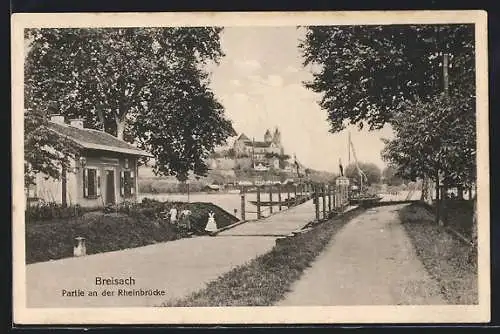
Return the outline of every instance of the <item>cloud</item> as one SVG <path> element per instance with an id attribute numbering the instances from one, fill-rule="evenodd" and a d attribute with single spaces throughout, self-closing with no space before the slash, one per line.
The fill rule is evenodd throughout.
<path id="1" fill-rule="evenodd" d="M 290 65 L 285 68 L 285 72 L 290 73 L 296 73 L 300 71 L 295 67 Z"/>
<path id="2" fill-rule="evenodd" d="M 241 93 L 239 92 L 234 94 L 233 93 L 233 98 L 236 102 L 241 103 L 247 102 L 249 99 L 248 95 L 244 94 L 246 93 Z"/>
<path id="3" fill-rule="evenodd" d="M 267 79 L 266 81 L 267 85 L 275 87 L 281 87 L 283 84 L 283 79 L 281 76 L 277 75 L 268 75 Z"/>
<path id="4" fill-rule="evenodd" d="M 241 84 L 240 80 L 234 79 L 229 81 L 231 82 L 230 83 L 235 86 L 241 86 Z"/>
<path id="5" fill-rule="evenodd" d="M 235 60 L 234 63 L 235 67 L 236 67 L 244 71 L 251 72 L 253 72 L 261 68 L 261 63 L 258 61 L 254 59 L 246 59 L 242 60 Z"/>

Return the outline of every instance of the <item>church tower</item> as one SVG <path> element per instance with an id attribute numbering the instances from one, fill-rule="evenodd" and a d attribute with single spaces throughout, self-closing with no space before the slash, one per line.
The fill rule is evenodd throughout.
<path id="1" fill-rule="evenodd" d="M 275 143 L 277 145 L 281 145 L 281 134 L 278 128 L 276 126 L 275 131 L 273 137 L 273 143 Z"/>
<path id="2" fill-rule="evenodd" d="M 266 130 L 264 137 L 264 141 L 267 143 L 269 143 L 273 141 L 272 135 L 271 134 L 269 130 L 270 129 Z"/>

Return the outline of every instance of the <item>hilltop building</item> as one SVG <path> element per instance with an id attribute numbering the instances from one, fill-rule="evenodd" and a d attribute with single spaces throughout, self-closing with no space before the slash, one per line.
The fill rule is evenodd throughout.
<path id="1" fill-rule="evenodd" d="M 264 141 L 250 140 L 243 132 L 234 143 L 233 148 L 237 157 L 247 156 L 252 157 L 253 156 L 256 160 L 263 159 L 266 154 L 273 154 L 280 155 L 284 154 L 284 149 L 281 143 L 281 134 L 278 128 L 276 128 L 273 135 L 271 135 L 271 132 L 267 129 L 264 135 Z"/>
<path id="2" fill-rule="evenodd" d="M 281 134 L 278 128 L 275 128 L 274 134 L 271 134 L 270 129 L 266 130 L 263 141 L 250 140 L 243 132 L 234 143 L 233 147 L 236 157 L 247 157 L 252 159 L 254 167 L 258 165 L 260 169 L 267 167 L 279 168 L 279 156 L 284 155 L 284 149 L 281 140 Z"/>

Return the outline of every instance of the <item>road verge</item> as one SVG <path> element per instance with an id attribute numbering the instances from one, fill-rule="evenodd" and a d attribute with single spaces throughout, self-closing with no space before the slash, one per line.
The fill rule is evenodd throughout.
<path id="1" fill-rule="evenodd" d="M 438 282 L 443 296 L 449 303 L 459 305 L 478 304 L 477 259 L 471 262 L 469 256 L 470 246 L 450 234 L 446 228 L 437 225 L 434 221 L 434 217 L 428 210 L 417 203 L 405 207 L 399 211 L 400 218 L 407 233 L 412 241 L 418 256 L 424 265 L 429 274 Z"/>

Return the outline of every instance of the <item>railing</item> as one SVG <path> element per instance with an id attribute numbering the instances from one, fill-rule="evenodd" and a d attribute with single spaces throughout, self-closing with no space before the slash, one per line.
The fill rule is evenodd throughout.
<path id="1" fill-rule="evenodd" d="M 310 199 L 314 199 L 316 220 L 325 219 L 333 214 L 339 213 L 343 212 L 348 205 L 348 198 L 345 191 L 342 191 L 339 187 L 332 184 L 297 184 L 299 185 L 287 186 L 261 186 L 257 187 L 256 196 L 256 200 L 249 202 L 255 205 L 255 210 L 247 208 L 247 195 L 244 188 L 241 191 L 241 221 L 250 220 L 247 214 L 255 214 L 257 220 L 304 203 Z M 264 196 L 267 200 L 262 200 Z"/>

